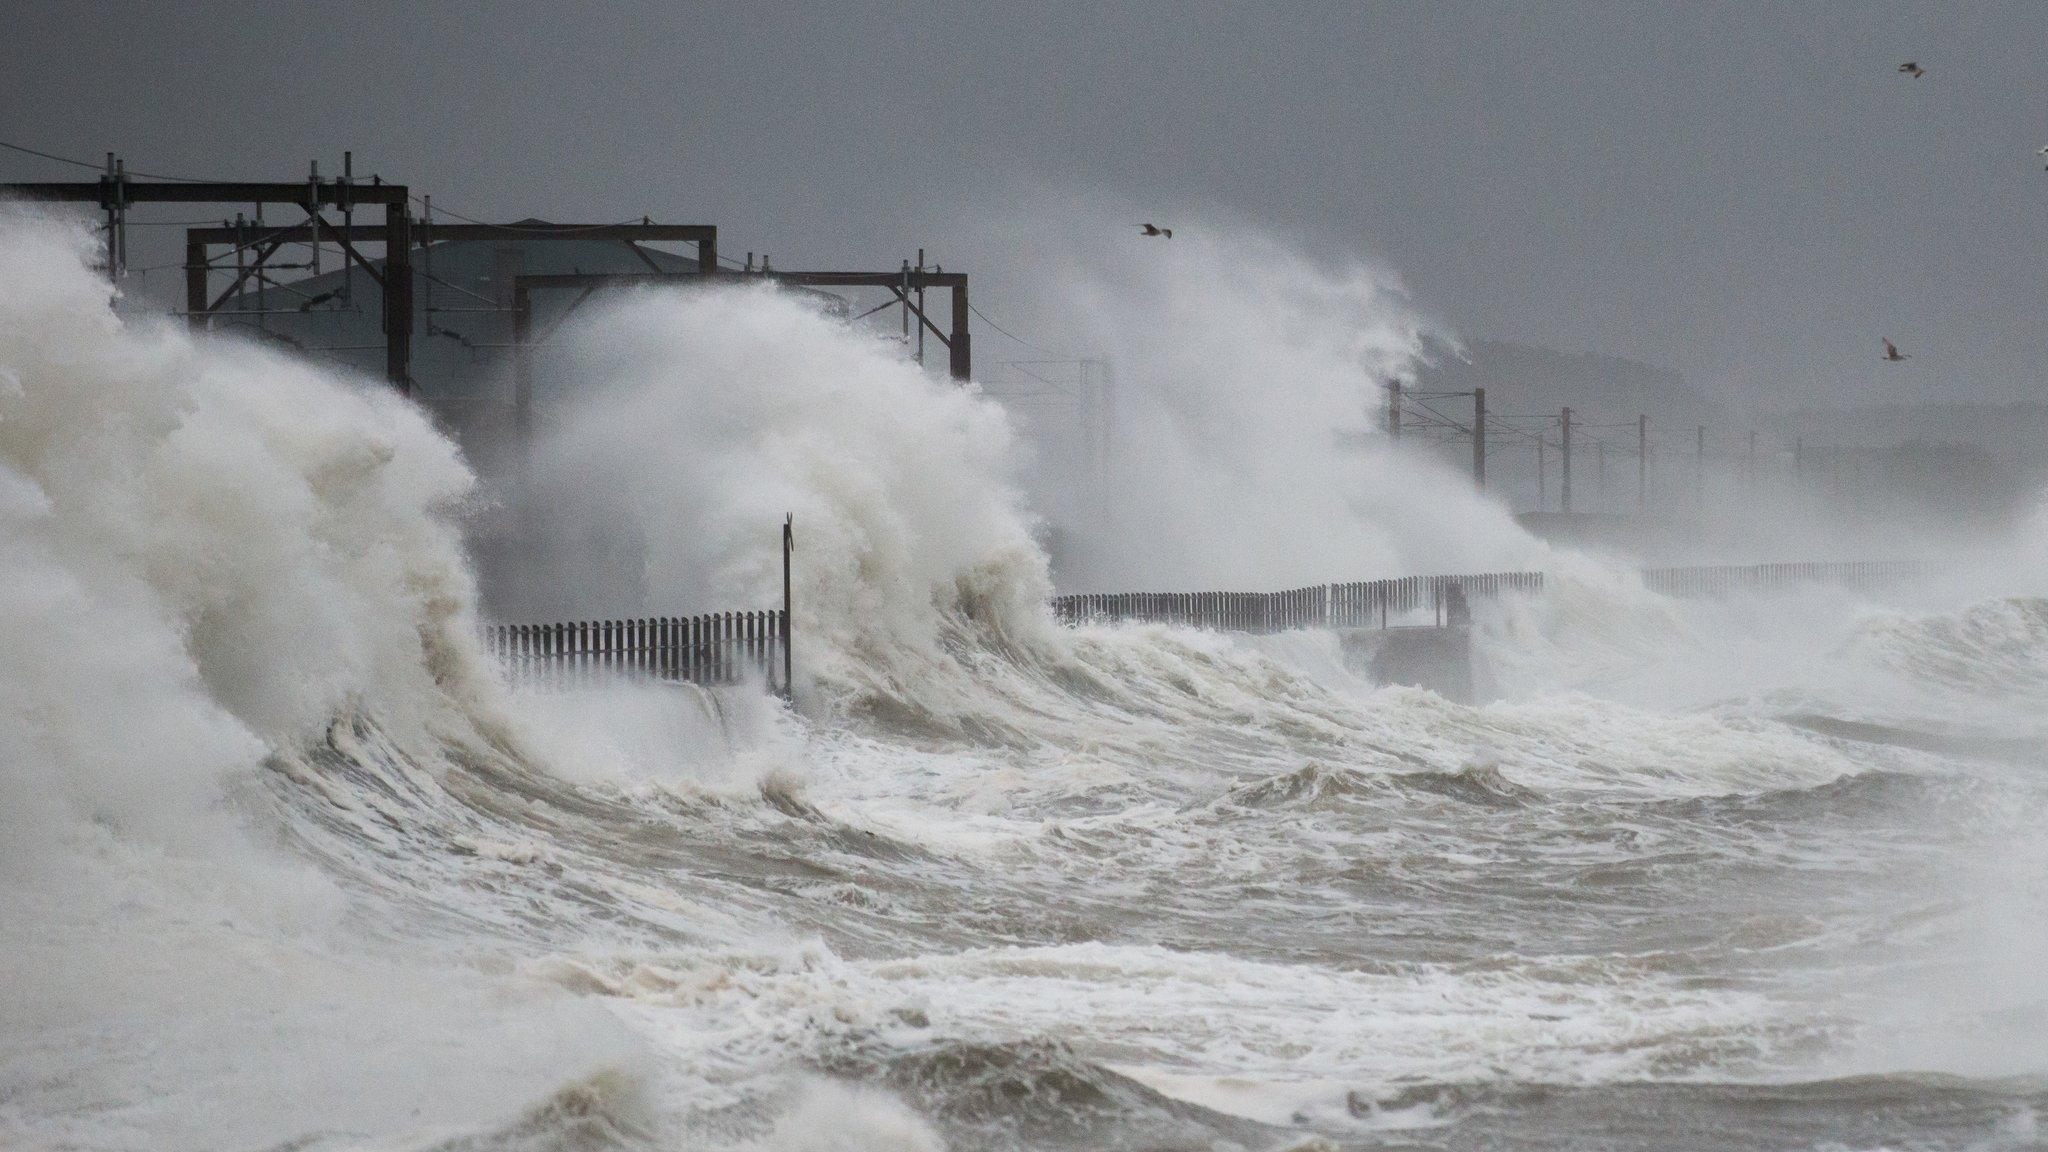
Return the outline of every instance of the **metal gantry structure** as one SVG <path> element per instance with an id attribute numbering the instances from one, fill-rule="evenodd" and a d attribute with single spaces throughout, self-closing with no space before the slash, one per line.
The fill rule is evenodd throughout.
<path id="1" fill-rule="evenodd" d="M 1405 421 L 1403 404 L 1405 400 L 1421 409 L 1425 416 L 1418 422 L 1418 430 L 1445 429 L 1469 439 L 1471 447 L 1471 469 L 1475 487 L 1484 490 L 1487 486 L 1488 419 L 1486 388 L 1477 388 L 1467 391 L 1406 391 L 1399 380 L 1390 380 L 1387 386 L 1389 406 L 1387 420 L 1388 435 L 1396 440 L 1400 438 Z M 1433 399 L 1468 399 L 1473 406 L 1470 423 L 1462 423 L 1438 410 L 1428 402 Z"/>
<path id="2" fill-rule="evenodd" d="M 185 239 L 185 316 L 192 329 L 208 330 L 220 319 L 269 312 L 263 305 L 247 307 L 248 286 L 290 288 L 273 274 L 288 268 L 320 273 L 320 253 L 326 244 L 340 249 L 343 272 L 361 271 L 379 291 L 386 377 L 399 390 L 412 392 L 412 341 L 415 329 L 414 256 L 430 261 L 432 244 L 468 240 L 607 240 L 627 243 L 649 266 L 645 273 L 570 273 L 516 277 L 512 304 L 518 423 L 530 427 L 530 389 L 525 381 L 526 345 L 532 341 L 532 293 L 549 289 L 580 289 L 567 314 L 600 289 L 639 283 L 758 279 L 802 288 L 882 288 L 903 311 L 907 339 L 914 318 L 920 363 L 927 332 L 947 349 L 950 376 L 964 382 L 972 373 L 968 275 L 924 266 L 924 255 L 894 271 L 782 271 L 767 266 L 722 267 L 716 226 L 643 222 L 600 225 L 435 223 L 428 198 L 426 219 L 413 218 L 409 186 L 354 178 L 352 155 L 345 155 L 342 176 L 322 179 L 315 161 L 304 181 L 246 182 L 131 176 L 121 158 L 108 154 L 106 170 L 96 182 L 0 182 L 0 200 L 94 204 L 106 214 L 108 276 L 117 283 L 125 271 L 129 206 L 158 203 L 247 205 L 256 213 L 219 224 L 188 227 Z M 696 247 L 695 271 L 669 271 L 654 263 L 639 243 L 688 242 Z M 935 288 L 950 293 L 950 322 L 942 329 L 926 312 L 926 292 Z M 305 217 L 281 225 L 264 219 L 265 206 L 298 209 Z M 313 254 L 305 264 L 286 264 L 279 254 L 294 245 L 308 246 Z M 358 206 L 383 209 L 381 224 L 357 224 L 353 214 Z M 288 311 L 302 313 L 325 300 L 315 296 Z M 381 245 L 381 261 L 372 261 L 361 249 Z M 226 276 L 226 287 L 216 290 L 215 277 Z"/>
<path id="3" fill-rule="evenodd" d="M 701 267 L 697 272 L 573 273 L 522 275 L 513 280 L 514 427 L 522 434 L 532 431 L 532 347 L 553 332 L 536 333 L 534 323 L 534 297 L 537 292 L 575 292 L 573 300 L 555 316 L 557 326 L 590 299 L 604 292 L 640 286 L 686 283 L 762 281 L 807 288 L 864 287 L 888 290 L 899 305 L 948 349 L 950 377 L 963 382 L 972 377 L 968 276 L 963 273 L 905 268 L 891 272 L 827 271 L 787 271 L 754 266 L 750 256 L 747 266 L 740 270 Z M 946 289 L 950 294 L 950 326 L 942 331 L 926 313 L 923 298 L 927 289 Z"/>
<path id="4" fill-rule="evenodd" d="M 261 288 L 291 289 L 273 273 L 288 269 L 320 273 L 323 248 L 337 248 L 345 274 L 360 272 L 379 290 L 385 376 L 397 389 L 412 391 L 416 267 L 432 288 L 431 246 L 445 242 L 489 240 L 602 240 L 626 243 L 649 266 L 645 272 L 565 273 L 515 276 L 511 305 L 455 310 L 512 312 L 515 422 L 522 431 L 531 429 L 530 346 L 541 338 L 532 319 L 536 292 L 577 292 L 558 316 L 565 317 L 598 292 L 636 284 L 755 280 L 813 289 L 862 288 L 886 291 L 890 298 L 864 315 L 900 306 L 906 344 L 914 327 L 919 362 L 929 335 L 947 349 L 949 375 L 963 381 L 973 374 L 968 276 L 925 265 L 925 254 L 887 271 L 782 271 L 749 255 L 744 265 L 720 257 L 717 228 L 710 225 L 638 223 L 590 224 L 434 222 L 430 198 L 415 198 L 407 185 L 354 177 L 352 156 L 345 155 L 340 176 L 323 178 L 315 161 L 302 181 L 213 181 L 133 173 L 111 153 L 98 180 L 0 183 L 0 199 L 96 205 L 105 215 L 108 275 L 117 282 L 127 268 L 129 209 L 144 204 L 252 205 L 256 214 L 186 230 L 184 316 L 193 329 L 207 330 L 225 318 L 266 314 Z M 1528 442 L 1537 458 L 1538 507 L 1548 507 L 1549 455 L 1559 456 L 1561 510 L 1575 511 L 1575 457 L 1585 439 L 1593 443 L 1603 493 L 1608 448 L 1637 460 L 1636 508 L 1648 512 L 1657 453 L 1649 417 L 1588 423 L 1569 405 L 1554 413 L 1489 413 L 1486 391 L 1426 391 L 1388 384 L 1386 430 L 1390 438 L 1469 443 L 1474 486 L 1487 488 L 1490 442 L 1503 436 Z M 695 246 L 695 269 L 662 268 L 640 243 L 686 243 Z M 1705 501 L 1709 429 L 1695 424 L 1692 440 L 1694 498 Z M 1750 429 L 1740 458 L 1743 482 L 1753 489 L 1757 481 L 1758 435 Z M 943 328 L 927 310 L 926 293 L 935 288 L 950 293 L 950 316 Z M 1790 473 L 1803 476 L 1809 450 L 1801 438 L 1790 449 Z M 1472 403 L 1470 421 L 1455 418 L 1433 402 L 1458 399 Z M 304 218 L 281 224 L 264 219 L 265 206 L 302 212 Z M 290 263 L 280 257 L 294 245 L 312 252 L 305 263 Z M 326 301 L 324 292 L 287 310 L 302 313 Z M 357 208 L 381 212 L 381 222 L 356 223 Z M 1633 445 L 1606 432 L 1634 426 Z M 260 302 L 251 310 L 247 290 L 256 284 Z M 422 219 L 411 214 L 416 200 L 428 209 Z M 377 261 L 364 254 L 371 246 L 382 248 Z M 350 281 L 338 293 L 346 304 Z"/>
<path id="5" fill-rule="evenodd" d="M 188 228 L 186 235 L 186 314 L 194 328 L 205 329 L 217 318 L 250 314 L 249 308 L 227 307 L 252 279 L 262 284 L 266 265 L 284 245 L 335 243 L 369 274 L 384 297 L 387 337 L 394 310 L 404 308 L 409 325 L 414 302 L 410 281 L 411 253 L 398 262 L 407 272 L 404 299 L 395 304 L 386 284 L 399 277 L 387 277 L 358 253 L 355 245 L 369 241 L 385 241 L 387 268 L 392 262 L 392 248 L 382 229 L 358 225 L 306 222 L 276 229 L 239 219 L 231 225 Z M 430 218 L 414 221 L 407 238 L 418 250 L 421 273 L 428 278 L 427 293 L 432 294 L 432 244 L 515 239 L 525 242 L 615 241 L 626 245 L 656 268 L 639 243 L 693 243 L 700 276 L 718 268 L 717 227 L 709 225 L 640 223 L 602 224 L 560 224 L 537 222 L 516 224 L 436 223 Z M 233 273 L 228 288 L 211 297 L 210 280 L 216 272 Z M 410 340 L 406 340 L 402 370 L 410 375 Z M 432 333 L 431 297 L 427 322 Z"/>
<path id="6" fill-rule="evenodd" d="M 1578 466 L 1589 443 L 1595 455 L 1599 493 L 1607 492 L 1607 457 L 1610 449 L 1623 458 L 1634 457 L 1637 463 L 1635 501 L 1638 512 L 1647 512 L 1652 504 L 1653 462 L 1659 458 L 1659 447 L 1678 447 L 1655 433 L 1650 415 L 1639 413 L 1630 418 L 1588 421 L 1576 406 L 1564 406 L 1554 413 L 1490 413 L 1485 390 L 1424 391 L 1391 379 L 1386 384 L 1385 432 L 1392 440 L 1441 445 L 1469 442 L 1474 486 L 1486 488 L 1489 443 L 1503 438 L 1528 444 L 1534 458 L 1538 510 L 1550 508 L 1551 457 L 1555 455 L 1559 512 L 1579 512 Z M 1704 506 L 1710 461 L 1718 459 L 1731 466 L 1749 491 L 1758 483 L 1759 432 L 1747 429 L 1737 448 L 1716 455 L 1711 449 L 1709 426 L 1696 423 L 1684 446 L 1691 448 L 1693 503 Z M 1802 436 L 1790 445 L 1787 468 L 1795 480 L 1804 475 L 1808 449 Z M 1438 405 L 1443 400 L 1469 400 L 1473 406 L 1469 422 Z"/>
<path id="7" fill-rule="evenodd" d="M 305 181 L 257 182 L 133 179 L 122 160 L 109 154 L 108 171 L 95 182 L 29 182 L 0 184 L 0 199 L 97 205 L 107 214 L 108 276 L 118 282 L 126 263 L 127 209 L 136 204 L 245 204 L 303 209 L 307 219 L 292 226 L 305 234 L 337 241 L 350 267 L 360 266 L 381 288 L 387 379 L 396 387 L 409 393 L 413 310 L 410 256 L 413 245 L 409 187 L 373 178 L 367 183 L 354 180 L 351 161 L 345 160 L 343 177 L 321 179 L 316 162 Z M 244 261 L 234 283 L 216 299 L 208 300 L 210 265 L 194 260 L 188 240 L 187 314 L 194 326 L 205 327 L 205 316 L 223 306 L 289 240 L 259 241 L 255 261 Z M 355 226 L 351 218 L 357 205 L 383 209 L 382 225 Z M 381 272 L 354 247 L 357 242 L 378 242 L 384 246 L 384 267 Z M 339 210 L 346 219 L 339 228 L 324 217 L 327 209 Z"/>

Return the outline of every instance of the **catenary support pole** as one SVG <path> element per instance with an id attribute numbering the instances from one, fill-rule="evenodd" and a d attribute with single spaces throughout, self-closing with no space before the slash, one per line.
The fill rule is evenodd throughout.
<path id="1" fill-rule="evenodd" d="M 515 277 L 512 321 L 513 341 L 514 427 L 522 445 L 530 444 L 533 427 L 533 394 L 531 374 L 532 301 L 530 288 Z"/>
<path id="2" fill-rule="evenodd" d="M 1695 493 L 1695 502 L 1703 507 L 1705 498 L 1704 489 L 1704 440 L 1705 426 L 1700 424 L 1696 429 Z"/>
<path id="3" fill-rule="evenodd" d="M 1568 515 L 1572 510 L 1572 409 L 1566 405 L 1561 412 L 1561 510 Z"/>
<path id="4" fill-rule="evenodd" d="M 1638 421 L 1638 495 L 1639 513 L 1646 512 L 1647 508 L 1648 449 L 1647 434 L 1647 415 L 1639 414 Z"/>
<path id="5" fill-rule="evenodd" d="M 207 315 L 209 279 L 206 246 L 188 238 L 186 245 L 185 279 L 187 324 L 194 332 L 207 330 L 209 319 Z"/>
<path id="6" fill-rule="evenodd" d="M 951 285 L 952 309 L 949 342 L 949 372 L 952 379 L 965 382 L 972 377 L 971 340 L 969 325 L 970 307 L 967 282 L 964 276 Z"/>
<path id="7" fill-rule="evenodd" d="M 782 535 L 783 585 L 783 685 L 785 698 L 794 702 L 793 668 L 793 615 L 792 564 L 793 542 L 793 514 L 786 514 Z"/>
<path id="8" fill-rule="evenodd" d="M 385 270 L 382 288 L 383 324 L 386 343 L 388 381 L 403 394 L 412 392 L 410 369 L 414 323 L 411 224 L 408 205 L 401 195 L 385 205 Z"/>
<path id="9" fill-rule="evenodd" d="M 1473 393 L 1473 423 L 1472 427 L 1473 471 L 1475 486 L 1482 491 L 1486 488 L 1486 389 L 1477 387 Z"/>

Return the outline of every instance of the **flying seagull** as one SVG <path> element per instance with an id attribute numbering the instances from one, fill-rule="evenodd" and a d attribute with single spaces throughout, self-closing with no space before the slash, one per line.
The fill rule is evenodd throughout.
<path id="1" fill-rule="evenodd" d="M 1881 338 L 1883 346 L 1883 352 L 1882 359 L 1888 362 L 1896 362 L 1909 358 L 1906 354 L 1901 354 L 1894 344 L 1887 338 Z"/>
<path id="2" fill-rule="evenodd" d="M 2048 157 L 2048 147 L 2044 147 L 2039 150 L 2039 154 L 2045 157 Z"/>
<path id="3" fill-rule="evenodd" d="M 1169 239 L 1173 238 L 1173 230 L 1169 228 L 1161 228 L 1151 223 L 1143 223 L 1141 227 L 1143 236 L 1152 237 L 1161 237 Z"/>
<path id="4" fill-rule="evenodd" d="M 1915 62 L 1909 61 L 1899 65 L 1897 70 L 1901 73 L 1909 75 L 1916 79 L 1925 75 L 1927 70 Z"/>

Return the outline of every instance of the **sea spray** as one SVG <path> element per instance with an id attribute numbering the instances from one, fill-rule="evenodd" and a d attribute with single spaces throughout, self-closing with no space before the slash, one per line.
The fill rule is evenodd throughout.
<path id="1" fill-rule="evenodd" d="M 1076 229 L 1074 222 L 1143 218 L 1132 205 L 1093 195 L 1059 196 L 1041 192 L 982 216 L 955 244 L 978 255 L 978 299 L 1000 301 L 1005 328 L 1037 334 L 1052 350 L 1019 349 L 1000 333 L 982 331 L 975 349 L 994 396 L 1003 395 L 1002 379 L 1043 392 L 1025 372 L 1055 372 L 1035 361 L 1083 356 L 1101 362 L 1109 402 L 1092 410 L 1075 397 L 1075 420 L 1033 420 L 1034 433 L 1054 443 L 1039 458 L 1062 461 L 1088 457 L 1078 442 L 1106 437 L 1106 474 L 1075 468 L 1032 473 L 1032 495 L 1057 529 L 1056 575 L 1067 591 L 1266 589 L 1431 572 L 1487 571 L 1539 566 L 1546 549 L 1515 525 L 1505 504 L 1474 488 L 1458 423 L 1470 421 L 1463 399 L 1436 397 L 1409 403 L 1410 440 L 1396 445 L 1386 437 L 1386 382 L 1410 377 L 1420 358 L 1457 344 L 1446 328 L 1417 307 L 1391 269 L 1342 249 L 1314 250 L 1263 225 L 1214 211 L 1186 211 L 1172 242 L 1143 241 L 1131 230 Z M 1443 454 L 1415 441 L 1457 439 Z M 1027 362 L 1013 371 L 1001 366 L 1005 356 Z"/>
<path id="2" fill-rule="evenodd" d="M 381 392 L 240 346 L 111 322 L 77 234 L 57 231 L 57 266 L 21 269 L 71 293 L 70 313 L 8 325 L 0 415 L 11 637 L 48 672 L 11 671 L 6 690 L 11 856 L 47 866 L 7 874 L 7 956 L 37 978 L 8 984 L 0 1142 L 110 1146 L 678 1147 L 879 1146 L 1264 1147 L 1403 1126 L 1417 1144 L 1530 1143 L 1537 1130 L 1627 1136 L 1674 1116 L 1778 1125 L 1758 1146 L 1813 1145 L 1875 1113 L 1942 1133 L 2006 1123 L 2040 1093 L 1988 1079 L 1940 1091 L 1888 1064 L 1847 1085 L 1813 1083 L 1875 1019 L 1855 995 L 1908 944 L 1950 942 L 1955 894 L 1927 866 L 1961 843 L 1992 857 L 2041 795 L 2033 776 L 1781 722 L 1769 692 L 1840 667 L 1839 703 L 1884 710 L 1875 675 L 1958 686 L 2033 663 L 2032 613 L 1925 606 L 1859 643 L 1871 605 L 1817 613 L 1799 598 L 1690 607 L 1646 594 L 1624 575 L 1563 571 L 1544 599 L 1477 605 L 1482 645 L 1522 651 L 1517 698 L 1477 708 L 1360 681 L 1328 634 L 1246 638 L 1153 625 L 1054 629 L 1002 413 L 794 299 L 766 293 L 647 294 L 566 328 L 531 490 L 576 515 L 621 499 L 639 593 L 677 611 L 773 597 L 776 525 L 797 513 L 817 712 L 637 687 L 596 702 L 497 695 L 466 642 L 467 596 L 449 525 L 464 496 L 454 453 Z M 1439 517 L 1453 555 L 1513 559 L 1517 537 Z M 2022 1024 L 2039 996 L 1996 963 L 1990 1005 Z M 350 610 L 302 622 L 301 575 Z M 102 616 L 135 633 L 119 647 L 77 643 Z M 252 573 L 225 570 L 241 534 L 253 532 Z M 118 352 L 133 395 L 90 371 Z M 209 500 L 165 495 L 196 469 Z M 2006 1053 L 1973 1053 L 1993 1071 L 2031 1067 Z M 70 388 L 91 403 L 34 420 Z M 184 516 L 202 547 L 159 540 Z M 580 423 L 577 396 L 622 402 Z M 1721 691 L 1746 659 L 1753 697 Z M 1581 674 L 1624 668 L 1625 693 Z M 820 1072 L 870 1088 L 806 1089 Z M 1673 675 L 1704 652 L 1715 676 Z M 247 600 L 254 624 L 219 625 Z"/>
<path id="3" fill-rule="evenodd" d="M 321 1130 L 404 1132 L 473 1125 L 547 1094 L 564 1079 L 630 1059 L 631 1047 L 608 1022 L 551 997 L 510 1004 L 452 972 L 361 940 L 343 878 L 279 849 L 292 830 L 266 790 L 359 725 L 411 759 L 390 777 L 432 780 L 450 733 L 475 743 L 490 678 L 472 641 L 473 602 L 456 519 L 471 482 L 456 450 L 419 412 L 375 382 L 353 380 L 239 341 L 197 341 L 180 326 L 116 318 L 84 227 L 11 212 L 0 218 L 0 731 L 0 952 L 9 958 L 0 1003 L 0 1065 L 7 1068 L 0 1142 L 19 1146 L 268 1147 Z M 335 795 L 381 770 L 337 763 Z"/>
<path id="4" fill-rule="evenodd" d="M 796 626 L 802 694 L 847 705 L 912 708 L 942 724 L 959 720 L 973 691 L 966 662 L 1047 642 L 1049 580 L 1014 478 L 1019 449 L 1005 415 L 976 391 L 929 378 L 891 346 L 858 332 L 796 296 L 757 288 L 645 291 L 611 303 L 565 331 L 557 354 L 559 403 L 548 415 L 524 497 L 540 560 L 578 551 L 577 532 L 595 515 L 606 514 L 636 551 L 612 581 L 645 588 L 630 610 L 669 612 L 778 601 L 780 572 L 776 533 L 785 513 L 796 521 Z"/>
<path id="5" fill-rule="evenodd" d="M 926 375 L 896 343 L 828 315 L 803 296 L 759 286 L 644 289 L 589 308 L 566 325 L 540 371 L 543 433 L 524 473 L 493 479 L 522 509 L 521 567 L 553 573 L 524 583 L 504 611 L 531 618 L 592 612 L 563 598 L 570 589 L 617 613 L 671 612 L 771 601 L 777 592 L 773 530 L 786 511 L 798 518 L 797 631 L 809 703 L 1003 739 L 1023 713 L 1063 710 L 1046 680 L 1073 683 L 1072 650 L 1045 620 L 1048 560 L 1020 488 L 1034 451 L 1002 408 L 979 390 Z M 1397 371 L 1417 356 L 1419 324 L 1386 277 L 1361 264 L 1326 267 L 1250 230 L 1235 238 L 1275 258 L 1248 283 L 1224 290 L 1197 273 L 1222 260 L 1221 240 L 1198 241 L 1174 268 L 1123 286 L 1170 319 L 1151 336 L 1121 331 L 1138 428 L 1163 420 L 1172 461 L 1138 461 L 1164 500 L 1128 538 L 1095 536 L 1093 546 L 1145 561 L 1161 581 L 1275 577 L 1277 560 L 1331 579 L 1385 571 L 1418 557 L 1447 556 L 1473 564 L 1531 560 L 1543 551 L 1456 474 L 1358 433 L 1376 373 Z M 1091 529 L 1072 516 L 1055 523 L 1054 539 L 1072 544 Z M 1289 319 L 1306 306 L 1317 321 Z"/>
<path id="6" fill-rule="evenodd" d="M 468 637 L 473 599 L 455 516 L 471 485 L 457 452 L 416 410 L 377 386 L 338 379 L 292 358 L 245 345 L 200 346 L 173 325 L 128 325 L 111 313 L 104 284 L 91 275 L 83 230 L 17 215 L 0 228 L 0 472 L 7 488 L 9 598 L 0 609 L 20 642 L 9 646 L 6 728 L 23 753 L 8 759 L 9 805 L 67 803 L 74 821 L 113 817 L 181 837 L 188 817 L 216 801 L 224 777 L 318 737 L 335 717 L 361 710 L 425 743 L 429 717 L 482 670 Z"/>

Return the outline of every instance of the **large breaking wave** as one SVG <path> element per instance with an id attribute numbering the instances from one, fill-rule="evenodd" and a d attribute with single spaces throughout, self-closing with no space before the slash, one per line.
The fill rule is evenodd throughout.
<path id="1" fill-rule="evenodd" d="M 1508 695 L 1483 707 L 1363 682 L 1327 634 L 1246 639 L 1154 626 L 1055 628 L 1043 606 L 1051 586 L 1021 481 L 1028 447 L 987 397 L 927 378 L 892 349 L 792 298 L 758 290 L 636 294 L 565 330 L 550 374 L 567 383 L 526 476 L 490 490 L 529 519 L 536 561 L 571 573 L 593 527 L 631 540 L 625 565 L 580 573 L 599 594 L 666 612 L 766 599 L 778 588 L 773 529 L 795 513 L 803 716 L 755 694 L 633 685 L 554 694 L 508 692 L 472 642 L 478 606 L 460 527 L 478 495 L 459 453 L 415 410 L 380 389 L 265 350 L 116 318 L 77 229 L 20 217 L 0 226 L 0 636 L 0 809 L 8 989 L 0 999 L 0 1132 L 29 1145 L 325 1147 L 1206 1147 L 1458 1130 L 1543 1102 L 1671 1085 L 1798 1081 L 1899 1068 L 1983 1071 L 1983 1049 L 1912 1038 L 2015 1034 L 2039 1000 L 1982 956 L 2026 949 L 1966 898 L 1956 855 L 2009 837 L 2032 786 L 1894 735 L 1969 698 L 2035 699 L 2044 638 L 2039 600 L 1906 610 L 1800 599 L 1738 606 L 1680 606 L 1599 565 L 1562 557 L 1549 595 L 1483 607 L 1478 639 Z M 2031 1097 L 1977 1088 L 1956 1109 L 2003 1124 Z M 1528 554 L 1528 540 L 1463 540 L 1456 555 Z M 1868 1097 L 1814 1088 L 1823 1124 Z M 1968 963 L 1939 932 L 1961 923 L 1974 931 Z M 1994 1072 L 2040 1071 L 2024 1045 Z M 1860 973 L 1891 1009 L 1842 991 Z M 1376 461 L 1382 480 L 1427 463 Z M 1463 531 L 1511 532 L 1474 512 Z"/>

